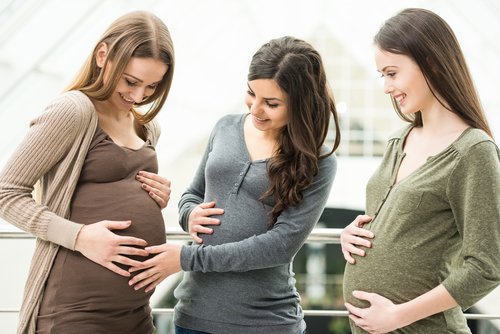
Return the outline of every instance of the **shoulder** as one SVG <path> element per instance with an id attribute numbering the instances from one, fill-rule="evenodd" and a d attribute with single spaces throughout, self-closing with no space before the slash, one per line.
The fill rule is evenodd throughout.
<path id="1" fill-rule="evenodd" d="M 30 123 L 30 127 L 41 123 L 48 126 L 53 126 L 60 130 L 70 131 L 73 130 L 78 131 L 88 126 L 92 119 L 96 117 L 95 108 L 92 102 L 85 94 L 79 91 L 69 91 L 63 93 L 53 100 L 45 107 L 44 112 Z"/>
<path id="2" fill-rule="evenodd" d="M 318 174 L 328 175 L 332 177 L 333 178 L 336 172 L 337 166 L 337 158 L 335 153 L 320 158 L 318 165 Z M 327 154 L 331 152 L 331 148 L 330 148 L 325 145 L 324 145 L 321 150 L 321 154 L 323 155 Z"/>
<path id="3" fill-rule="evenodd" d="M 452 145 L 457 151 L 461 156 L 465 156 L 475 152 L 481 151 L 485 153 L 489 153 L 494 155 L 499 153 L 498 147 L 492 139 L 483 130 L 475 128 L 468 128 Z"/>
<path id="4" fill-rule="evenodd" d="M 95 112 L 94 106 L 90 99 L 83 93 L 79 91 L 69 91 L 63 93 L 49 103 L 40 117 L 56 117 L 77 122 L 84 122 L 91 119 Z"/>
<path id="5" fill-rule="evenodd" d="M 209 141 L 212 143 L 215 137 L 225 138 L 224 140 L 232 140 L 241 134 L 237 129 L 240 129 L 243 120 L 246 114 L 229 114 L 222 117 L 217 121 L 212 130 Z M 222 134 L 222 136 L 219 135 Z"/>
<path id="6" fill-rule="evenodd" d="M 229 114 L 220 118 L 217 122 L 214 128 L 223 128 L 236 126 L 240 124 L 243 120 L 245 116 L 245 114 Z"/>
<path id="7" fill-rule="evenodd" d="M 391 134 L 388 139 L 389 142 L 399 142 L 403 140 L 407 136 L 410 131 L 414 126 L 411 124 L 410 124 L 403 127 L 392 133 Z"/>
<path id="8" fill-rule="evenodd" d="M 156 119 L 151 120 L 151 121 L 144 125 L 144 129 L 145 128 L 147 133 L 146 134 L 147 138 L 151 140 L 153 146 L 156 146 L 156 142 L 157 143 L 161 133 L 161 129 L 159 123 Z"/>

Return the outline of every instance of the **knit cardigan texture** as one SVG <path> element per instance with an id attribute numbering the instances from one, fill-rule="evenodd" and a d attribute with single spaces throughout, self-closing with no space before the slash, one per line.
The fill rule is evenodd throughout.
<path id="1" fill-rule="evenodd" d="M 81 91 L 70 91 L 62 94 L 46 107 L 45 111 L 30 123 L 29 132 L 8 161 L 0 174 L 0 216 L 8 222 L 36 237 L 36 245 L 25 287 L 19 318 L 18 334 L 35 334 L 36 320 L 45 284 L 55 257 L 60 246 L 74 250 L 77 236 L 83 225 L 67 220 L 70 216 L 70 205 L 88 149 L 98 124 L 97 112 L 91 100 Z M 146 123 L 147 136 L 155 147 L 160 132 L 157 122 Z M 37 187 L 37 200 L 32 196 L 36 183 Z"/>

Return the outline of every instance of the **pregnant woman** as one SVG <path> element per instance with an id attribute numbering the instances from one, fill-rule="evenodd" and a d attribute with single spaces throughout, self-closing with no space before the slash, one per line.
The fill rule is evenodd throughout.
<path id="1" fill-rule="evenodd" d="M 7 163 L 0 175 L 0 211 L 2 218 L 37 237 L 36 247 L 27 281 L 20 315 L 18 333 L 152 333 L 154 329 L 148 300 L 152 292 L 136 291 L 127 284 L 131 274 L 126 269 L 147 258 L 148 254 L 143 248 L 147 245 L 158 245 L 165 242 L 165 231 L 161 211 L 167 204 L 170 194 L 170 182 L 157 175 L 158 165 L 154 147 L 160 132 L 154 118 L 160 110 L 169 92 L 174 70 L 173 46 L 168 29 L 160 19 L 148 12 L 133 12 L 118 19 L 111 25 L 98 42 L 75 80 L 65 92 L 50 104 L 42 115 L 32 121 L 28 134 Z M 148 109 L 143 112 L 137 110 L 141 105 Z M 36 197 L 31 196 L 37 182 Z"/>
<path id="2" fill-rule="evenodd" d="M 347 263 L 344 279 L 344 296 L 350 315 L 352 333 L 470 333 L 462 312 L 494 289 L 500 281 L 500 154 L 482 110 L 458 42 L 450 28 L 438 15 L 423 9 L 406 9 L 387 21 L 375 37 L 375 63 L 384 80 L 384 92 L 390 95 L 399 115 L 410 124 L 390 138 L 380 166 L 367 184 L 366 216 L 360 216 L 344 230 L 341 237 L 342 249 Z"/>

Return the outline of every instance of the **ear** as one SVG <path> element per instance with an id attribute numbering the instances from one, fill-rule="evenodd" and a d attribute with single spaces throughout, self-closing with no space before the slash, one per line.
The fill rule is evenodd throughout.
<path id="1" fill-rule="evenodd" d="M 95 55 L 97 66 L 101 68 L 104 66 L 105 60 L 106 60 L 108 51 L 106 42 L 105 44 L 103 41 L 98 47 L 96 52 Z"/>

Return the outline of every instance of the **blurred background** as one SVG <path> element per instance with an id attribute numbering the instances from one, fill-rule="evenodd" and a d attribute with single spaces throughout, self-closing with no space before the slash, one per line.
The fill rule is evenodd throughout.
<path id="1" fill-rule="evenodd" d="M 101 34 L 114 19 L 127 12 L 135 10 L 149 10 L 164 20 L 171 32 L 176 52 L 176 66 L 172 90 L 159 117 L 163 132 L 157 147 L 160 165 L 160 174 L 172 180 L 172 198 L 164 213 L 167 228 L 178 228 L 177 202 L 193 175 L 213 125 L 224 114 L 245 112 L 246 73 L 253 53 L 267 40 L 285 35 L 292 35 L 309 41 L 322 55 L 341 119 L 343 141 L 338 151 L 339 165 L 333 189 L 318 227 L 343 227 L 364 209 L 364 189 L 366 182 L 381 158 L 388 135 L 403 125 L 394 112 L 389 99 L 382 91 L 382 81 L 374 65 L 372 38 L 384 20 L 406 7 L 422 7 L 435 11 L 449 23 L 460 42 L 494 134 L 500 137 L 500 41 L 500 2 L 496 0 L 427 0 L 383 0 L 371 1 L 311 0 L 307 1 L 291 0 L 212 0 L 206 1 L 176 0 L 0 0 L 0 169 L 28 130 L 29 121 L 41 113 L 45 105 L 59 94 L 75 75 Z M 298 254 L 294 264 L 304 309 L 343 309 L 341 286 L 344 262 L 338 245 L 308 243 Z M 19 309 L 25 280 L 34 244 L 34 240 L 0 239 L 0 309 Z M 308 319 L 308 333 L 349 333 L 346 318 L 316 317 Z M 152 307 L 172 307 L 176 303 L 171 292 L 181 275 L 177 275 L 165 281 L 153 295 Z M 500 288 L 472 308 L 475 313 L 500 314 Z M 500 333 L 500 321 L 470 321 L 474 333 Z M 1 333 L 15 333 L 17 313 L 0 312 Z M 155 318 L 159 333 L 168 333 L 171 327 L 169 315 Z M 0 230 L 14 230 L 8 223 L 0 221 Z"/>

